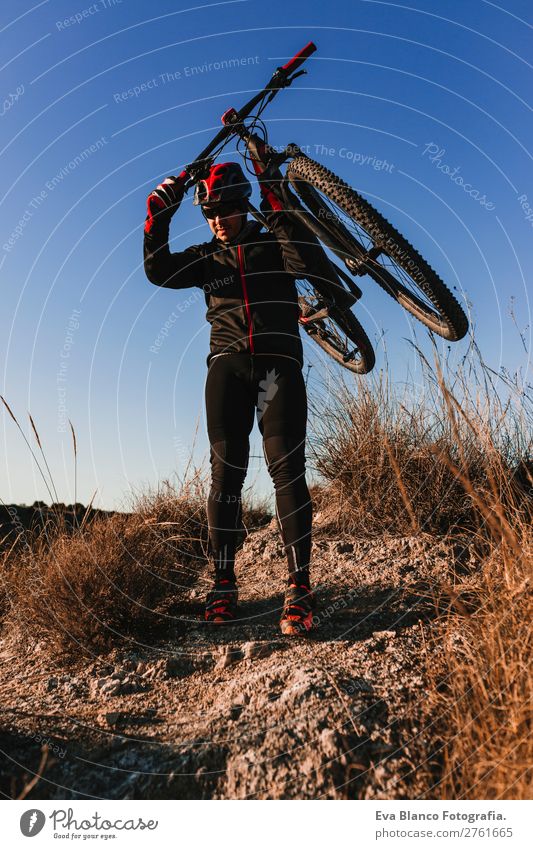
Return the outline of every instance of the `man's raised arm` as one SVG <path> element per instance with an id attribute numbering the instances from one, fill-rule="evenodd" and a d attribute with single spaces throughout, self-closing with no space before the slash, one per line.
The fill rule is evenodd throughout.
<path id="1" fill-rule="evenodd" d="M 318 240 L 310 230 L 295 216 L 285 211 L 277 193 L 273 193 L 273 187 L 260 183 L 263 199 L 260 207 L 267 221 L 269 228 L 280 244 L 286 271 L 297 278 L 305 278 L 319 285 L 321 280 L 337 282 L 337 276 L 328 258 Z M 300 202 L 287 188 L 287 197 L 294 206 L 302 208 Z"/>
<path id="2" fill-rule="evenodd" d="M 167 177 L 147 198 L 147 214 L 144 227 L 144 267 L 146 275 L 153 284 L 169 288 L 178 289 L 203 285 L 203 270 L 202 255 L 198 246 L 192 246 L 181 252 L 171 253 L 168 245 L 170 221 L 182 202 L 187 174 L 183 172 L 177 177 Z"/>

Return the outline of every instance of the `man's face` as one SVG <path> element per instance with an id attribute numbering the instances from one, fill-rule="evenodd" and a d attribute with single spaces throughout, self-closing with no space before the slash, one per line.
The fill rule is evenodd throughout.
<path id="1" fill-rule="evenodd" d="M 245 214 L 242 210 L 230 204 L 218 204 L 210 207 L 206 205 L 203 210 L 211 230 L 217 239 L 224 242 L 229 242 L 233 240 L 240 231 L 244 223 L 245 218 Z"/>

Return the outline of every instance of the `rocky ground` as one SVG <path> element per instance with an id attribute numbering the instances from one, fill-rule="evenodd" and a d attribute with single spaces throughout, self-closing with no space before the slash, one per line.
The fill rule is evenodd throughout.
<path id="1" fill-rule="evenodd" d="M 157 646 L 137 644 L 101 657 L 68 665 L 50 659 L 43 646 L 30 647 L 26 653 L 5 639 L 1 646 L 0 792 L 8 797 L 67 799 L 88 798 L 299 798 L 350 798 L 383 799 L 424 797 L 439 774 L 438 744 L 426 696 L 427 670 L 444 668 L 435 597 L 468 553 L 458 545 L 423 536 L 369 540 L 341 539 L 323 529 L 315 535 L 313 572 L 318 601 L 315 632 L 307 639 L 282 638 L 277 628 L 286 570 L 277 530 L 272 524 L 249 535 L 239 556 L 242 620 L 231 626 L 209 627 L 202 622 L 202 602 L 209 576 L 201 575 L 173 635 Z"/>

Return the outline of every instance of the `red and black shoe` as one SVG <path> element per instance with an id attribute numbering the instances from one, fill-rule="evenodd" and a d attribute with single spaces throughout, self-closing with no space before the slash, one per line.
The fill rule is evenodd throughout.
<path id="1" fill-rule="evenodd" d="M 283 635 L 305 635 L 311 630 L 313 623 L 313 611 L 315 604 L 314 596 L 309 587 L 302 585 L 290 584 L 286 593 L 283 611 L 280 621 L 280 628 Z"/>
<path id="2" fill-rule="evenodd" d="M 205 621 L 217 624 L 228 623 L 235 620 L 237 611 L 238 591 L 236 584 L 229 580 L 220 580 L 215 582 L 214 588 L 207 595 L 205 610 Z"/>

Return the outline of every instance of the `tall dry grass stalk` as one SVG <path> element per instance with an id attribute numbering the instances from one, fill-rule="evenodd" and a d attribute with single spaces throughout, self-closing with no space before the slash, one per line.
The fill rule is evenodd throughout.
<path id="1" fill-rule="evenodd" d="M 74 506 L 77 502 L 77 472 L 78 468 L 77 463 L 78 454 L 77 449 L 77 442 L 76 433 L 73 424 L 69 418 L 69 422 L 71 433 L 73 449 L 74 469 Z M 76 519 L 77 522 L 77 516 Z"/>
<path id="2" fill-rule="evenodd" d="M 54 500 L 54 493 L 57 495 L 52 477 L 48 480 L 27 437 L 13 411 L 4 397 L 0 395 L 0 400 L 8 414 L 15 424 L 25 443 L 33 459 L 42 478 L 52 503 Z M 31 426 L 45 462 L 47 470 L 50 473 L 49 467 L 44 454 L 39 436 L 33 420 L 30 414 L 29 415 Z M 58 500 L 56 496 L 56 501 Z"/>

